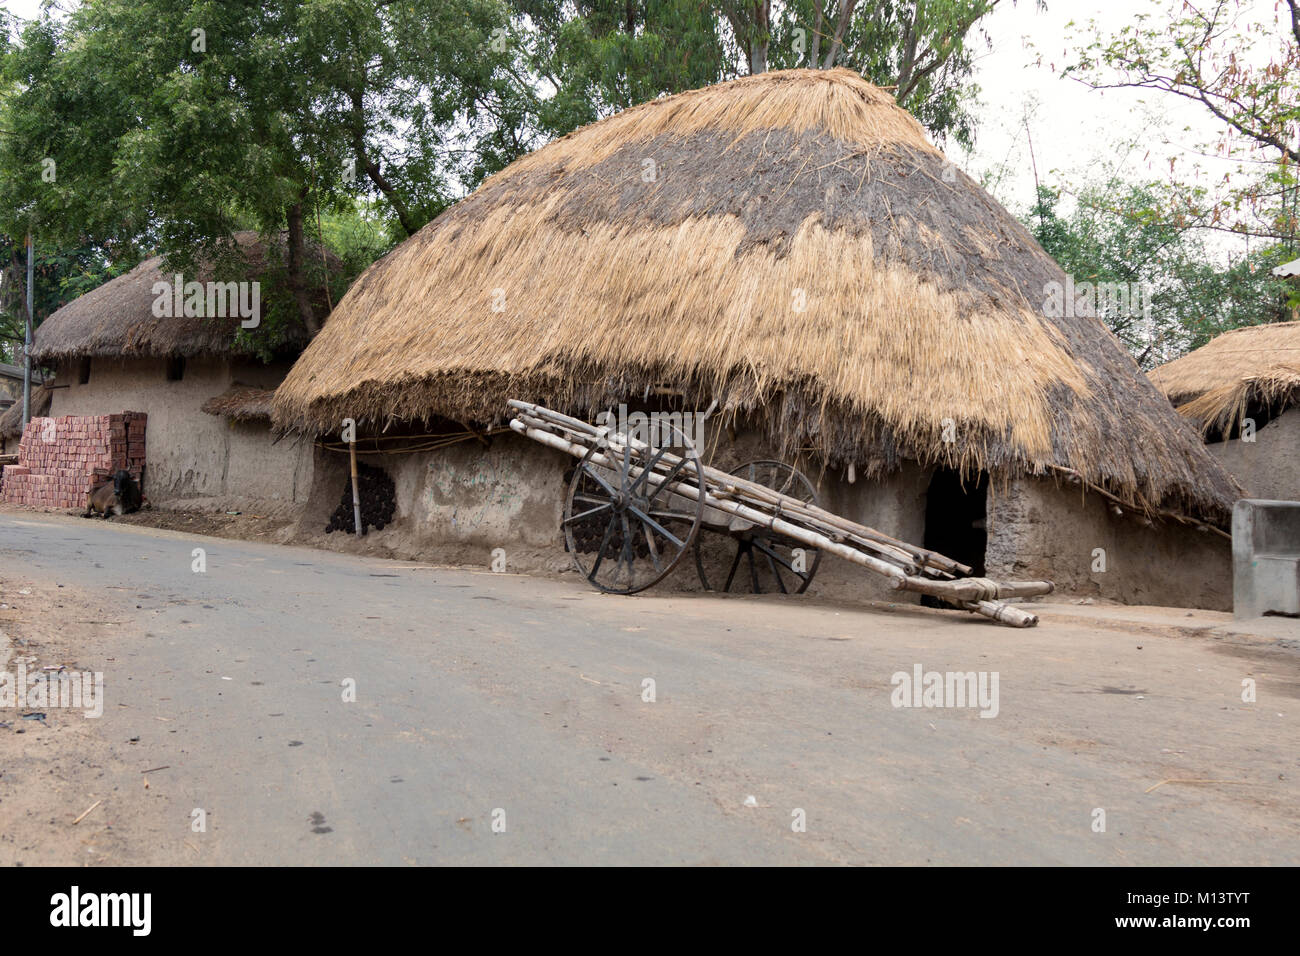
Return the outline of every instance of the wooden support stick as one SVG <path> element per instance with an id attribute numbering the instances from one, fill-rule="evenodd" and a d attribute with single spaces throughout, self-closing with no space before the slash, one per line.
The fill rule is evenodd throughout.
<path id="1" fill-rule="evenodd" d="M 355 434 L 349 444 L 351 480 L 354 516 L 354 527 L 356 536 L 361 537 L 363 532 L 359 494 L 358 473 Z"/>

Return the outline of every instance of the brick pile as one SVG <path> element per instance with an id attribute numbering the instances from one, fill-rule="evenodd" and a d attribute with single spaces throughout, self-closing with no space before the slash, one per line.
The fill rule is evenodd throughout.
<path id="1" fill-rule="evenodd" d="M 89 493 L 106 481 L 118 470 L 126 468 L 137 481 L 141 480 L 145 458 L 145 434 L 147 415 L 141 412 L 124 412 L 119 414 L 100 416 L 67 416 L 56 418 L 32 418 L 26 427 L 20 442 L 18 465 L 4 465 L 0 497 L 3 502 L 42 508 L 63 508 L 84 507 Z"/>

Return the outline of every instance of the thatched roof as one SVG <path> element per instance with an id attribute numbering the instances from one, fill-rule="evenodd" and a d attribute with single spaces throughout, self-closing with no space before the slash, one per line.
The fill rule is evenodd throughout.
<path id="1" fill-rule="evenodd" d="M 270 421 L 274 391 L 244 385 L 234 384 L 222 394 L 209 399 L 202 404 L 201 411 L 214 416 L 222 416 L 230 420 L 243 422 Z"/>
<path id="2" fill-rule="evenodd" d="M 1246 415 L 1250 408 L 1262 407 L 1274 413 L 1300 402 L 1300 322 L 1286 322 L 1240 328 L 1217 336 L 1204 346 L 1149 373 L 1151 380 L 1169 399 L 1183 416 L 1191 420 L 1205 433 L 1229 430 Z"/>
<path id="3" fill-rule="evenodd" d="M 22 382 L 24 376 L 24 367 L 5 363 L 0 363 L 0 377 L 5 377 Z M 40 384 L 43 380 L 43 376 L 38 368 L 32 368 L 32 380 L 34 384 Z"/>
<path id="4" fill-rule="evenodd" d="M 572 133 L 513 163 L 366 271 L 276 392 L 275 419 L 279 426 L 334 431 L 344 417 L 379 422 L 439 415 L 464 422 L 497 421 L 509 396 L 583 414 L 664 383 L 682 388 L 695 407 L 760 412 L 785 450 L 810 446 L 832 463 L 853 462 L 868 475 L 893 468 L 903 457 L 1007 475 L 1065 466 L 1140 503 L 1222 516 L 1236 492 L 1230 481 L 1099 320 L 1045 317 L 1046 288 L 1066 276 L 1017 221 L 928 142 L 920 125 L 885 93 L 847 70 L 767 73 L 647 103 Z"/>
<path id="5" fill-rule="evenodd" d="M 23 430 L 22 413 L 22 401 L 21 397 L 0 415 L 0 439 L 20 438 Z M 52 401 L 52 389 L 47 385 L 43 384 L 31 390 L 31 417 L 42 417 L 48 414 Z"/>
<path id="6" fill-rule="evenodd" d="M 35 331 L 33 357 L 45 363 L 81 357 L 190 357 L 230 354 L 236 350 L 235 335 L 240 325 L 240 318 L 160 317 L 153 315 L 155 282 L 173 283 L 175 273 L 164 268 L 162 257 L 152 257 L 126 273 L 82 295 L 48 316 Z M 267 243 L 254 231 L 237 232 L 233 238 L 249 267 L 248 279 L 262 279 L 276 263 L 267 264 Z M 286 346 L 294 353 L 305 345 L 309 337 L 300 326 L 290 330 Z M 312 292 L 318 315 L 325 316 L 327 297 L 323 289 Z M 203 268 L 198 276 L 185 276 L 185 280 L 210 281 L 213 277 L 212 268 Z M 341 266 L 339 259 L 328 253 L 329 268 L 332 272 Z M 320 246 L 308 246 L 315 263 L 320 263 Z M 267 288 L 262 289 L 262 304 L 265 312 Z"/>

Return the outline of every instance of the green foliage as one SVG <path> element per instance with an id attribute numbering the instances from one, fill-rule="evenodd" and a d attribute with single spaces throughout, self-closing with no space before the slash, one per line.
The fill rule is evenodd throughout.
<path id="1" fill-rule="evenodd" d="M 853 69 L 877 84 L 895 90 L 898 100 L 940 141 L 950 136 L 968 147 L 975 137 L 971 108 L 979 89 L 970 81 L 978 39 L 988 42 L 978 26 L 1003 0 L 794 0 L 774 7 L 770 0 L 653 0 L 561 2 L 557 0 L 514 0 L 519 16 L 519 40 L 526 47 L 528 67 L 555 89 L 553 95 L 538 97 L 538 128 L 559 134 L 620 109 L 666 94 L 683 91 L 742 74 L 797 67 Z"/>
<path id="2" fill-rule="evenodd" d="M 709 5 L 693 0 L 630 0 L 626 2 L 582 0 L 573 4 L 549 0 L 516 0 L 514 6 L 521 17 L 516 39 L 527 49 L 527 65 L 550 91 L 536 100 L 538 128 L 550 134 L 564 133 L 616 111 L 664 95 L 701 87 L 733 75 L 721 22 Z"/>
<path id="3" fill-rule="evenodd" d="M 841 66 L 852 69 L 878 85 L 892 88 L 901 106 L 913 113 L 938 141 L 951 137 L 966 148 L 973 143 L 975 130 L 972 108 L 980 90 L 971 80 L 973 58 L 981 43 L 987 48 L 989 41 L 978 26 L 998 5 L 1000 0 L 889 0 L 871 3 L 837 0 L 798 0 L 782 6 L 770 34 L 769 62 L 772 68 Z"/>
<path id="4" fill-rule="evenodd" d="M 1165 213 L 1171 196 L 1169 186 L 1159 183 L 1129 184 L 1113 179 L 1081 189 L 1072 215 L 1059 214 L 1060 191 L 1046 186 L 1039 187 L 1038 200 L 1024 219 L 1038 241 L 1076 283 L 1118 283 L 1143 289 L 1149 309 L 1113 309 L 1100 316 L 1146 369 L 1199 346 L 1229 328 L 1288 319 L 1288 285 L 1269 271 L 1285 257 L 1280 244 L 1224 264 L 1215 259 L 1201 235 L 1172 221 Z"/>
<path id="5" fill-rule="evenodd" d="M 34 326 L 38 326 L 45 317 L 78 296 L 127 271 L 139 261 L 139 256 L 129 249 L 110 259 L 101 248 L 89 246 L 51 251 L 38 244 L 33 265 Z M 16 364 L 20 363 L 26 318 L 26 237 L 15 239 L 0 234 L 0 361 Z"/>
<path id="6" fill-rule="evenodd" d="M 367 0 L 88 0 L 63 20 L 47 14 L 20 27 L 0 62 L 0 122 L 8 135 L 0 138 L 0 232 L 19 236 L 31 227 L 45 249 L 158 247 L 178 271 L 191 272 L 238 228 L 253 228 L 274 240 L 287 230 L 298 260 L 280 280 L 296 308 L 280 309 L 274 288 L 266 301 L 274 304 L 261 330 L 269 344 L 285 337 L 283 322 L 315 322 L 309 290 L 318 287 L 305 251 L 319 218 L 366 201 L 382 212 L 384 229 L 393 237 L 411 234 L 477 182 L 527 150 L 531 94 L 518 82 L 509 44 L 492 42 L 509 26 L 509 10 L 496 0 L 413 0 L 379 5 Z"/>

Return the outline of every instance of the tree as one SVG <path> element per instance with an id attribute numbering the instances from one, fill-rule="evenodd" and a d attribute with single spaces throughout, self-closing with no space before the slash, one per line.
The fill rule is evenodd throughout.
<path id="1" fill-rule="evenodd" d="M 76 297 L 130 269 L 139 259 L 128 256 L 115 262 L 107 260 L 102 249 L 90 246 L 45 252 L 38 245 L 33 263 L 33 325 L 38 325 L 44 318 Z M 0 362 L 21 363 L 26 321 L 26 238 L 0 235 Z"/>
<path id="2" fill-rule="evenodd" d="M 527 63 L 545 90 L 535 107 L 539 128 L 550 134 L 562 134 L 615 111 L 665 95 L 702 87 L 734 75 L 723 25 L 709 5 L 695 0 L 575 0 L 514 0 L 518 17 L 515 37 L 527 50 Z"/>
<path id="3" fill-rule="evenodd" d="M 1281 242 L 1289 252 L 1296 252 L 1300 198 L 1296 172 L 1300 159 L 1300 0 L 1279 0 L 1270 15 L 1244 0 L 1208 0 L 1203 4 L 1169 0 L 1153 0 L 1154 14 L 1142 14 L 1114 35 L 1082 45 L 1064 73 L 1094 88 L 1130 88 L 1155 91 L 1196 103 L 1220 124 L 1224 133 L 1214 147 L 1221 156 L 1240 161 L 1237 177 L 1226 177 L 1217 191 L 1173 182 L 1167 217 L 1184 226 L 1237 233 Z M 1096 23 L 1089 23 L 1090 32 L 1097 34 Z"/>
<path id="4" fill-rule="evenodd" d="M 951 136 L 968 146 L 974 134 L 970 105 L 977 90 L 970 82 L 973 63 L 972 41 L 980 23 L 1004 0 L 795 0 L 774 6 L 770 0 L 622 0 L 583 0 L 570 6 L 557 0 L 517 0 L 514 7 L 527 19 L 531 58 L 539 76 L 549 79 L 557 94 L 538 109 L 545 128 L 559 132 L 658 95 L 691 89 L 721 79 L 779 68 L 850 68 L 887 89 L 939 139 Z"/>
<path id="5" fill-rule="evenodd" d="M 286 236 L 285 288 L 298 321 L 311 332 L 320 327 L 311 292 L 325 279 L 307 244 L 321 216 L 375 194 L 397 236 L 410 235 L 476 181 L 529 148 L 517 132 L 526 126 L 526 104 L 505 46 L 494 42 L 508 26 L 508 10 L 495 0 L 273 0 L 227 0 L 89 0 L 62 21 L 47 14 L 25 25 L 4 58 L 4 77 L 12 92 L 3 102 L 0 122 L 8 134 L 0 142 L 0 230 L 16 235 L 35 225 L 45 245 L 59 248 L 159 246 L 177 270 L 193 270 L 200 258 L 215 258 L 235 229 L 253 227 L 270 237 Z"/>
<path id="6" fill-rule="evenodd" d="M 984 38 L 979 26 L 1003 0 L 887 0 L 867 3 L 862 0 L 793 0 L 774 9 L 770 0 L 721 0 L 720 5 L 751 74 L 771 68 L 804 67 L 826 69 L 845 66 L 893 92 L 899 105 L 912 112 L 938 140 L 951 136 L 964 146 L 970 146 L 975 133 L 970 108 L 979 89 L 971 82 L 974 39 Z M 1046 9 L 1045 0 L 1034 0 L 1038 9 Z"/>

